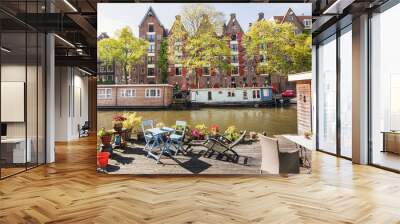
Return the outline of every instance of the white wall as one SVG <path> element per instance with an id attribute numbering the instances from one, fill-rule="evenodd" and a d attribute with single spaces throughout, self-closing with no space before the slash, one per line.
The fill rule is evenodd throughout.
<path id="1" fill-rule="evenodd" d="M 55 123 L 56 127 L 55 138 L 56 141 L 67 141 L 79 138 L 78 124 L 83 125 L 84 122 L 88 120 L 88 78 L 81 72 L 78 69 L 70 67 L 56 67 L 56 76 L 55 107 Z"/>

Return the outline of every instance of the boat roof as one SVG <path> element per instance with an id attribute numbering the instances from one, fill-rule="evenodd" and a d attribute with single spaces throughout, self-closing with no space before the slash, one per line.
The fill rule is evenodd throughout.
<path id="1" fill-rule="evenodd" d="M 191 91 L 215 91 L 232 90 L 237 90 L 254 89 L 272 89 L 272 87 L 237 87 L 235 88 L 207 88 L 195 89 L 191 89 Z"/>
<path id="2" fill-rule="evenodd" d="M 172 85 L 166 84 L 106 84 L 102 85 L 97 85 L 98 88 L 104 88 L 121 87 L 173 87 Z"/>

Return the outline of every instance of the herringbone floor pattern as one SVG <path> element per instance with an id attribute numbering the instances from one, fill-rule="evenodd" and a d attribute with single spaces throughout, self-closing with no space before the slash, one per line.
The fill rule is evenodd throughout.
<path id="1" fill-rule="evenodd" d="M 57 163 L 43 166 L 19 175 L 0 181 L 0 223 L 164 223 L 327 223 L 400 223 L 400 175 L 367 166 L 353 165 L 348 161 L 317 152 L 313 156 L 313 173 L 287 177 L 267 176 L 227 176 L 133 176 L 101 175 L 95 173 L 95 137 L 65 144 L 57 144 Z"/>

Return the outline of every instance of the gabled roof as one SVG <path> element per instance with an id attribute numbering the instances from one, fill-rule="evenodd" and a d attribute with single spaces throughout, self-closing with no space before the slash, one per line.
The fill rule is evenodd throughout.
<path id="1" fill-rule="evenodd" d="M 177 21 L 180 20 L 181 20 L 181 19 L 180 15 L 175 16 L 175 18 L 176 18 L 172 26 L 168 32 L 168 36 L 169 34 L 170 36 L 175 28 L 176 25 L 177 27 Z M 187 33 L 187 32 L 183 24 L 181 22 L 181 27 L 183 31 L 183 32 Z"/>
<path id="2" fill-rule="evenodd" d="M 226 26 L 225 28 L 224 26 L 224 33 L 230 32 L 233 30 L 231 29 L 235 27 L 235 26 L 239 28 L 239 32 L 242 33 L 243 33 L 243 30 L 240 25 L 239 22 L 238 22 L 235 14 L 231 14 L 230 20 L 229 20 L 227 25 Z"/>
<path id="3" fill-rule="evenodd" d="M 275 16 L 273 17 L 274 19 L 277 23 L 281 23 L 286 22 L 289 15 L 293 15 L 295 19 L 295 21 L 303 26 L 304 26 L 303 20 L 304 21 L 306 19 L 312 19 L 312 17 L 310 16 L 297 16 L 291 8 L 290 7 L 285 15 L 286 16 Z"/>
<path id="4" fill-rule="evenodd" d="M 159 24 L 160 24 L 160 26 L 164 27 L 158 18 L 154 11 L 152 7 L 150 6 L 148 10 L 141 21 L 139 26 L 142 26 L 144 22 L 148 16 L 154 16 Z"/>

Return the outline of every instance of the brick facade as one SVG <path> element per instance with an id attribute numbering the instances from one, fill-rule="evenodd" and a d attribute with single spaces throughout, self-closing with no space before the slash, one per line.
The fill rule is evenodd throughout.
<path id="1" fill-rule="evenodd" d="M 192 73 L 180 63 L 176 61 L 176 55 L 169 52 L 179 52 L 179 56 L 183 58 L 187 55 L 184 48 L 188 35 L 177 43 L 169 39 L 168 46 L 168 84 L 174 86 L 178 85 L 181 90 L 196 88 L 242 87 L 248 86 L 259 87 L 264 86 L 269 79 L 268 74 L 260 74 L 256 72 L 257 63 L 260 59 L 257 57 L 246 58 L 245 53 L 245 48 L 242 43 L 243 37 L 245 34 L 237 19 L 235 14 L 231 14 L 228 22 L 223 28 L 222 38 L 228 39 L 227 44 L 231 49 L 230 63 L 236 69 L 232 69 L 236 74 L 230 71 L 222 72 L 210 68 L 207 76 L 204 69 L 197 69 L 195 72 L 199 75 L 188 75 Z M 185 29 L 181 22 L 181 17 L 177 15 L 169 33 L 159 20 L 153 9 L 150 7 L 141 22 L 139 28 L 139 38 L 149 41 L 150 46 L 147 54 L 142 58 L 141 63 L 137 64 L 130 72 L 128 83 L 135 84 L 161 84 L 160 70 L 158 66 L 158 60 L 161 41 L 165 38 L 170 38 L 175 29 Z M 290 8 L 285 16 L 274 16 L 275 22 L 291 22 L 302 31 L 306 28 L 302 22 L 306 19 L 311 19 L 311 17 L 301 16 L 298 18 Z M 292 87 L 288 85 L 287 79 L 273 75 L 270 79 L 273 86 L 279 91 Z M 114 66 L 114 70 L 115 78 L 113 79 L 116 84 L 124 83 L 122 72 L 118 66 Z M 258 20 L 264 19 L 264 14 L 259 12 Z M 152 77 L 149 72 L 153 72 Z"/>

